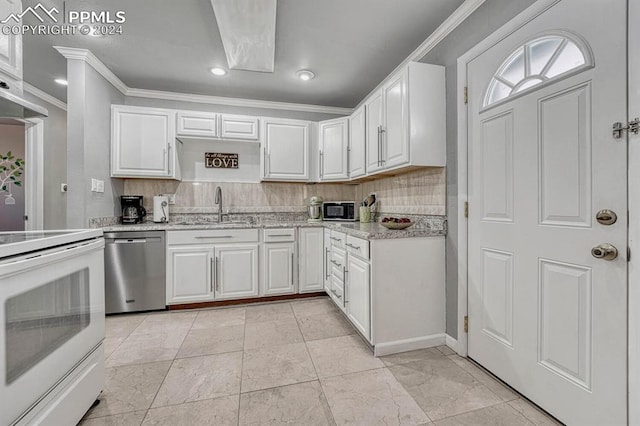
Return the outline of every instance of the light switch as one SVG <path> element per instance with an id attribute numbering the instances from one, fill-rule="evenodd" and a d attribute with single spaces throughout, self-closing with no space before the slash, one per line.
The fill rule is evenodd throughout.
<path id="1" fill-rule="evenodd" d="M 96 191 L 99 193 L 104 193 L 105 187 L 105 182 L 102 180 L 97 180 L 97 186 Z"/>
<path id="2" fill-rule="evenodd" d="M 97 192 L 97 179 L 92 178 L 91 181 L 91 191 L 93 192 Z"/>

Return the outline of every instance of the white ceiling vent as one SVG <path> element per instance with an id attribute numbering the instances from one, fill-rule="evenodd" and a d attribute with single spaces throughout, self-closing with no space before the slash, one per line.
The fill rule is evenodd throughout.
<path id="1" fill-rule="evenodd" d="M 216 19 L 220 32 L 228 63 L 230 69 L 237 69 L 262 72 L 274 72 L 275 48 L 276 14 L 277 0 L 211 0 Z"/>

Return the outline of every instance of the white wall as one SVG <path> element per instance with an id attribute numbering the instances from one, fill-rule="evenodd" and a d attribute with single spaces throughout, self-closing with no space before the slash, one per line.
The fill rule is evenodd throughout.
<path id="1" fill-rule="evenodd" d="M 67 182 L 67 112 L 26 92 L 22 96 L 27 100 L 42 106 L 48 110 L 49 115 L 43 120 L 44 126 L 43 130 L 44 146 L 44 204 L 43 208 L 44 220 L 44 229 L 62 229 L 66 228 L 67 200 L 67 194 L 60 191 L 61 184 Z"/>
<path id="2" fill-rule="evenodd" d="M 67 228 L 86 228 L 90 218 L 119 216 L 119 204 L 118 197 L 123 193 L 124 183 L 121 179 L 110 179 L 110 125 L 111 119 L 110 104 L 124 104 L 124 96 L 89 65 L 81 60 L 69 59 L 67 63 L 68 94 L 67 153 L 67 177 L 68 183 Z M 105 193 L 91 193 L 91 178 L 105 180 Z"/>
<path id="3" fill-rule="evenodd" d="M 25 198 L 24 186 L 11 185 L 10 191 L 16 203 L 12 205 L 5 205 L 6 196 L 10 193 L 0 191 L 0 231 L 17 231 L 24 230 Z M 24 125 L 5 125 L 0 125 L 0 154 L 5 155 L 10 151 L 17 158 L 25 159 L 25 129 Z M 19 179 L 24 183 L 24 175 Z"/>

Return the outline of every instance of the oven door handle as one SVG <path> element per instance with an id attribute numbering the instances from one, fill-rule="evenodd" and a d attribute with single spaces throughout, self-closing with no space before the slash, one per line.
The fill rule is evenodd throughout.
<path id="1" fill-rule="evenodd" d="M 68 246 L 58 247 L 38 252 L 28 254 L 16 257 L 5 262 L 0 262 L 0 277 L 4 278 L 29 268 L 39 267 L 39 266 L 83 255 L 96 250 L 103 249 L 105 245 L 104 239 L 100 238 L 95 240 L 75 243 Z"/>

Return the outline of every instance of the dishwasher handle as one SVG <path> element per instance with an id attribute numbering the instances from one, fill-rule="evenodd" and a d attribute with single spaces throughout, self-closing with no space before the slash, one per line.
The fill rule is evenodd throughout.
<path id="1" fill-rule="evenodd" d="M 112 243 L 117 244 L 136 244 L 153 243 L 157 243 L 161 242 L 161 237 L 146 237 L 144 238 L 116 238 L 111 240 L 107 238 L 106 243 L 108 244 Z"/>

